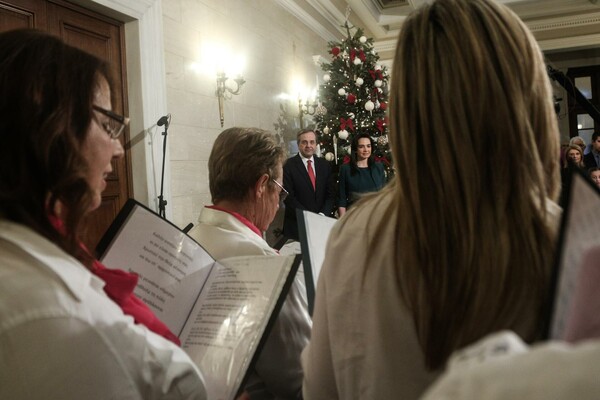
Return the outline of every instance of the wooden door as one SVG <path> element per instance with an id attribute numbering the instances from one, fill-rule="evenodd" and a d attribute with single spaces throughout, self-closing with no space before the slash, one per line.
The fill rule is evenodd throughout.
<path id="1" fill-rule="evenodd" d="M 28 27 L 43 30 L 60 37 L 67 43 L 84 50 L 108 62 L 114 79 L 115 101 L 112 108 L 119 114 L 128 115 L 127 102 L 125 61 L 124 30 L 122 23 L 83 8 L 61 0 L 0 0 L 0 31 Z M 113 162 L 113 172 L 107 179 L 107 187 L 103 195 L 103 200 L 99 209 L 90 214 L 87 221 L 87 231 L 84 241 L 92 250 L 102 235 L 126 201 L 132 194 L 131 169 L 130 152 L 125 145 L 129 137 L 129 130 L 127 129 L 120 139 L 126 151 L 123 159 Z"/>

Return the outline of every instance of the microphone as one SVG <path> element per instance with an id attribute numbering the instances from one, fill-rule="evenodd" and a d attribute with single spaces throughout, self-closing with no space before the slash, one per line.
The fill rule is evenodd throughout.
<path id="1" fill-rule="evenodd" d="M 170 121 L 171 115 L 170 113 L 162 117 L 158 120 L 157 125 L 160 126 L 166 125 L 166 128 L 168 128 Z"/>

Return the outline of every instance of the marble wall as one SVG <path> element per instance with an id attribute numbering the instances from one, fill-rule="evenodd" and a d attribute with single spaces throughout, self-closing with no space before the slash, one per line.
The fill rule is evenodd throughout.
<path id="1" fill-rule="evenodd" d="M 168 138 L 172 216 L 167 217 L 182 228 L 190 222 L 195 222 L 201 208 L 211 202 L 209 190 L 207 162 L 214 140 L 223 129 L 234 126 L 253 126 L 273 131 L 281 113 L 280 106 L 284 105 L 292 114 L 296 112 L 295 104 L 280 97 L 282 93 L 291 94 L 294 79 L 308 86 L 316 86 L 317 75 L 321 75 L 320 69 L 313 61 L 313 55 L 327 56 L 327 42 L 272 0 L 162 0 L 163 26 L 168 109 L 172 116 Z M 224 102 L 225 120 L 224 128 L 220 127 L 216 89 L 216 75 L 197 68 L 203 43 L 220 44 L 245 58 L 244 77 L 246 81 L 240 94 Z"/>

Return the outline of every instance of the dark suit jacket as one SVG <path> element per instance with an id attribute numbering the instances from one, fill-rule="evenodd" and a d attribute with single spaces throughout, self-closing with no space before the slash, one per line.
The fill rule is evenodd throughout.
<path id="1" fill-rule="evenodd" d="M 600 167 L 599 165 L 597 165 L 596 161 L 592 152 L 591 152 L 583 156 L 585 157 L 583 159 L 583 160 L 586 170 L 590 168 L 596 167 Z"/>
<path id="2" fill-rule="evenodd" d="M 298 240 L 298 232 L 296 214 L 296 209 L 308 210 L 317 213 L 322 213 L 327 216 L 331 215 L 334 204 L 334 186 L 333 177 L 329 163 L 325 160 L 317 157 L 313 157 L 316 176 L 316 189 L 313 190 L 307 170 L 302 161 L 300 154 L 288 159 L 283 167 L 284 177 L 283 181 L 285 189 L 290 193 L 285 201 L 285 214 L 283 232 L 286 237 L 293 239 Z"/>

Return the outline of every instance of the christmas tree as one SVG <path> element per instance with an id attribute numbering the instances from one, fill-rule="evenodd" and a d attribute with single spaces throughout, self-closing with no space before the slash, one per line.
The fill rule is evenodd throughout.
<path id="1" fill-rule="evenodd" d="M 384 163 L 388 177 L 391 176 L 391 155 L 388 143 L 388 123 L 386 112 L 388 101 L 388 73 L 386 67 L 379 64 L 379 57 L 373 47 L 373 39 L 364 36 L 362 29 L 351 27 L 345 22 L 347 37 L 341 42 L 329 42 L 329 52 L 332 58 L 331 63 L 324 63 L 320 66 L 324 70 L 323 83 L 318 90 L 322 105 L 318 107 L 314 119 L 320 136 L 321 155 L 338 166 L 350 160 L 351 144 L 355 134 L 368 133 L 375 140 L 376 148 L 372 150 L 376 160 Z M 351 35 L 351 29 L 356 31 Z"/>

